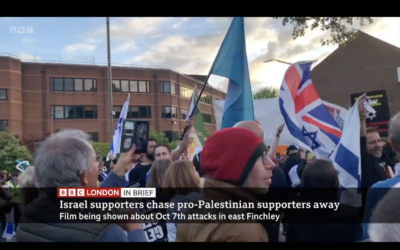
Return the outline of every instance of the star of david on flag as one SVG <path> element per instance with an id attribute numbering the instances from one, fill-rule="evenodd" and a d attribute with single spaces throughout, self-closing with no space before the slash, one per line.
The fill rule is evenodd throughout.
<path id="1" fill-rule="evenodd" d="M 279 102 L 281 113 L 284 118 L 287 127 L 292 136 L 296 138 L 301 147 L 309 151 L 313 152 L 316 158 L 330 160 L 333 164 L 338 174 L 340 184 L 345 190 L 341 194 L 341 202 L 350 205 L 358 207 L 361 205 L 359 191 L 361 177 L 360 138 L 360 127 L 358 109 L 358 100 L 353 106 L 347 119 L 344 123 L 343 131 L 343 135 L 340 127 L 323 104 L 316 91 L 310 78 L 310 69 L 313 62 L 299 62 L 291 65 L 285 74 L 280 91 Z"/>
<path id="2" fill-rule="evenodd" d="M 310 69 L 313 62 L 297 62 L 288 68 L 281 86 L 279 101 L 280 109 L 290 133 L 298 140 L 301 147 L 309 151 L 313 152 L 316 158 L 322 158 L 327 159 L 334 149 L 341 138 L 342 132 L 339 126 L 326 108 L 316 91 L 310 77 Z"/>

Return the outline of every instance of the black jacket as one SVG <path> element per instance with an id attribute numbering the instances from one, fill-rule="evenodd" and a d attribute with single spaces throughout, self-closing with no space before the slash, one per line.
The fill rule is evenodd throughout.
<path id="1" fill-rule="evenodd" d="M 358 208 L 356 208 L 342 204 L 340 204 L 337 211 L 320 210 L 320 212 L 312 209 L 306 210 L 291 211 L 291 213 L 287 213 L 287 220 L 288 222 L 286 240 L 288 242 L 356 242 L 362 229 L 360 222 L 360 220 Z"/>
<path id="2" fill-rule="evenodd" d="M 0 209 L 0 221 L 5 221 L 5 214 L 9 213 L 10 212 L 12 208 L 11 201 L 11 197 L 4 189 L 0 187 L 0 199 L 1 201 L 5 201 L 5 206 L 1 206 Z"/>

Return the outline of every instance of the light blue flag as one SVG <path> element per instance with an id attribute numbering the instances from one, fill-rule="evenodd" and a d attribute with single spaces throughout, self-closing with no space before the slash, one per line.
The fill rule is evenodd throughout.
<path id="1" fill-rule="evenodd" d="M 127 117 L 127 114 L 129 109 L 129 105 L 130 95 L 128 95 L 128 97 L 122 108 L 118 122 L 113 135 L 113 139 L 111 144 L 110 145 L 110 152 L 111 150 L 113 156 L 115 157 L 119 152 L 120 154 L 121 137 L 122 135 L 122 127 L 124 122 Z M 107 158 L 106 161 L 110 160 L 109 159 L 109 157 L 107 154 Z"/>
<path id="2" fill-rule="evenodd" d="M 244 17 L 235 17 L 232 22 L 209 73 L 210 74 L 218 75 L 229 79 L 228 91 L 227 91 L 222 120 L 221 129 L 231 127 L 233 127 L 237 122 L 247 120 L 254 120 L 254 111 L 252 93 L 249 74 L 245 38 L 244 21 Z"/>

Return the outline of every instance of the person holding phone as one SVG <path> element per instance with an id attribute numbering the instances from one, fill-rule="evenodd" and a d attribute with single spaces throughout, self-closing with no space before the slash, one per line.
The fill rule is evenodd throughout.
<path id="1" fill-rule="evenodd" d="M 126 186 L 133 187 L 145 187 L 146 183 L 145 182 L 147 173 L 149 172 L 152 165 L 155 159 L 154 153 L 156 145 L 156 143 L 154 139 L 149 139 L 147 145 L 147 151 L 143 159 L 143 162 L 139 162 L 139 158 L 129 172 L 127 172 L 128 178 L 128 185 Z"/>
<path id="2" fill-rule="evenodd" d="M 56 187 L 97 188 L 98 166 L 95 152 L 88 135 L 82 131 L 73 129 L 63 131 L 46 138 L 39 147 L 35 159 L 35 182 L 44 194 L 32 201 L 24 210 L 16 233 L 11 241 L 22 242 L 141 242 L 148 242 L 140 223 L 130 221 L 110 223 L 105 222 L 91 223 L 75 223 L 67 221 L 56 223 L 60 218 L 60 202 L 57 196 Z M 135 145 L 127 152 L 121 154 L 114 168 L 99 186 L 103 188 L 119 188 L 124 186 L 125 166 L 131 163 L 135 156 Z M 82 209 L 87 216 L 90 211 Z M 39 231 L 37 225 L 41 225 Z"/>

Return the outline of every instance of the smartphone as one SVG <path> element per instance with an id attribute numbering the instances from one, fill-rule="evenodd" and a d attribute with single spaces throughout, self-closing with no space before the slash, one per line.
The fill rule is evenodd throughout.
<path id="1" fill-rule="evenodd" d="M 276 153 L 276 159 L 279 159 L 280 157 L 280 153 Z"/>
<path id="2" fill-rule="evenodd" d="M 136 152 L 139 153 L 147 153 L 148 140 L 149 134 L 149 129 L 150 125 L 148 121 L 137 121 L 136 124 L 136 133 L 137 131 L 136 141 L 135 146 L 136 144 Z"/>
<path id="3" fill-rule="evenodd" d="M 122 153 L 126 152 L 130 150 L 134 143 L 136 147 L 135 153 L 147 153 L 147 147 L 149 132 L 149 123 L 150 122 L 146 121 L 124 120 L 121 138 L 121 145 L 120 152 Z"/>

